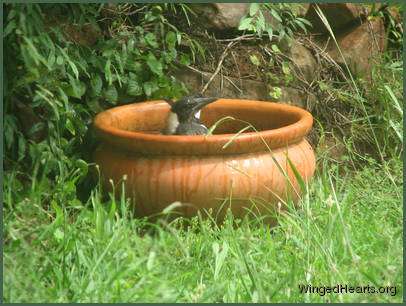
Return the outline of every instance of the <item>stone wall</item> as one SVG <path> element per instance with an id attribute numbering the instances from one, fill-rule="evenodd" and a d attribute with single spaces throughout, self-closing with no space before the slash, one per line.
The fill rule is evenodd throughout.
<path id="1" fill-rule="evenodd" d="M 313 26 L 307 34 L 299 33 L 298 37 L 293 43 L 259 40 L 250 40 L 241 51 L 241 45 L 245 43 L 243 39 L 229 48 L 223 62 L 219 64 L 221 52 L 211 65 L 204 65 L 198 69 L 184 68 L 177 72 L 176 78 L 184 82 L 191 92 L 198 92 L 202 90 L 220 64 L 221 68 L 207 87 L 204 95 L 272 101 L 279 101 L 299 106 L 311 110 L 316 102 L 315 95 L 308 89 L 318 78 L 318 74 L 321 70 L 320 57 L 327 57 L 333 65 L 338 65 L 343 73 L 348 73 L 346 66 L 348 66 L 353 76 L 367 80 L 370 78 L 372 61 L 379 59 L 380 53 L 385 49 L 386 41 L 384 25 L 381 19 L 376 17 L 368 17 L 373 7 L 350 3 L 324 3 L 318 5 L 328 21 L 336 39 L 337 45 L 318 14 L 314 3 L 298 3 L 293 7 L 301 17 L 305 18 L 311 22 Z M 250 3 L 207 3 L 190 5 L 197 15 L 194 21 L 209 32 L 215 32 L 217 37 L 227 37 L 227 33 L 233 33 L 235 38 L 243 34 L 237 31 L 239 21 L 249 10 Z M 290 62 L 290 70 L 295 79 L 288 84 L 280 84 L 260 75 L 261 67 L 267 64 L 265 60 L 258 67 L 249 63 L 249 58 L 252 54 L 263 59 L 273 57 L 277 60 Z M 269 93 L 277 86 L 281 92 L 278 98 L 272 97 Z M 266 15 L 267 22 L 275 25 L 279 22 L 271 16 Z M 271 49 L 271 44 L 277 44 L 282 52 L 279 54 Z M 224 49 L 229 42 L 224 40 L 216 40 L 223 44 Z M 380 8 L 382 4 L 375 4 L 375 10 Z"/>

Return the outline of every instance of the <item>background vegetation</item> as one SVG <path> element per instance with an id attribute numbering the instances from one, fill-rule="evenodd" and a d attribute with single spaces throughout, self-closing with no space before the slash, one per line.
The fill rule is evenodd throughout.
<path id="1" fill-rule="evenodd" d="M 401 301 L 403 294 L 402 238 L 403 76 L 403 34 L 390 15 L 376 12 L 386 19 L 390 43 L 383 62 L 374 67 L 372 82 L 366 87 L 358 80 L 346 80 L 347 87 L 337 81 L 320 85 L 320 89 L 335 94 L 352 115 L 348 127 L 351 131 L 342 141 L 348 152 L 339 158 L 332 158 L 327 151 L 318 150 L 318 170 L 310 193 L 303 198 L 301 211 L 291 208 L 280 220 L 280 225 L 270 230 L 258 220 L 238 220 L 239 228 L 232 227 L 232 215 L 222 225 L 196 219 L 151 224 L 145 219 L 133 219 L 126 199 L 117 200 L 111 195 L 104 195 L 99 186 L 89 184 L 90 156 L 94 146 L 90 131 L 91 121 L 97 112 L 115 105 L 163 96 L 178 97 L 188 92 L 183 84 L 173 81 L 172 74 L 177 67 L 205 60 L 205 49 L 183 28 L 176 27 L 174 17 L 184 19 L 187 24 L 193 13 L 185 4 L 122 4 L 112 11 L 107 4 L 4 4 L 4 188 L 4 300 L 8 302 L 102 302 L 183 301 L 235 302 L 266 301 L 318 302 L 353 301 Z M 306 295 L 298 293 L 297 284 L 397 286 L 397 294 Z M 255 22 L 253 30 L 260 36 L 263 32 L 291 36 L 290 28 L 272 29 Z M 316 124 L 320 132 L 317 148 L 321 148 L 329 122 L 321 120 Z M 315 118 L 325 118 L 326 109 L 315 109 Z"/>

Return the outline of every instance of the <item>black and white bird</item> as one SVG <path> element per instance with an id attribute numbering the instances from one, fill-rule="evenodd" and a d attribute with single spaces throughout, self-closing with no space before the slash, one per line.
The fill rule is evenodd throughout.
<path id="1" fill-rule="evenodd" d="M 162 132 L 162 134 L 169 135 L 204 135 L 209 130 L 203 124 L 200 120 L 200 112 L 203 107 L 208 104 L 218 100 L 218 98 L 203 98 L 197 95 L 190 96 L 184 97 L 176 101 L 172 101 L 171 99 L 163 98 L 171 107 L 167 120 L 165 129 Z"/>

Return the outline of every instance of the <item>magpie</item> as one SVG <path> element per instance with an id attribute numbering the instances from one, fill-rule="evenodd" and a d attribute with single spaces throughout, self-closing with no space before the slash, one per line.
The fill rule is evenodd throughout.
<path id="1" fill-rule="evenodd" d="M 204 98 L 199 95 L 193 95 L 184 97 L 176 101 L 176 102 L 171 99 L 165 98 L 161 98 L 164 100 L 171 106 L 171 108 L 166 121 L 166 126 L 162 132 L 165 135 L 204 135 L 208 130 L 200 120 L 200 111 L 204 106 L 219 99 L 217 98 Z"/>

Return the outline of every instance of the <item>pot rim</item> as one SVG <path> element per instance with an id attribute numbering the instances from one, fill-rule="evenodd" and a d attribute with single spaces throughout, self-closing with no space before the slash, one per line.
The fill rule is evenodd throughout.
<path id="1" fill-rule="evenodd" d="M 204 135 L 165 135 L 123 130 L 112 125 L 105 123 L 105 119 L 126 108 L 143 107 L 156 104 L 166 104 L 165 100 L 155 100 L 135 103 L 114 107 L 104 111 L 96 115 L 93 122 L 95 129 L 96 135 L 107 142 L 129 150 L 135 152 L 148 153 L 154 155 L 162 153 L 185 154 L 184 146 L 188 148 L 188 154 L 207 154 L 215 152 L 231 139 L 234 137 L 233 142 L 219 154 L 242 153 L 256 152 L 267 150 L 264 146 L 263 140 L 265 140 L 271 149 L 298 142 L 304 138 L 309 132 L 313 123 L 313 118 L 311 114 L 305 110 L 298 107 L 279 103 L 254 100 L 240 99 L 226 99 L 222 98 L 211 104 L 222 103 L 226 104 L 245 103 L 250 103 L 255 106 L 264 103 L 264 106 L 280 109 L 290 112 L 300 118 L 295 122 L 282 127 L 269 130 L 262 130 L 250 132 L 244 132 L 235 137 L 237 133 Z M 157 145 L 161 146 L 163 150 L 156 150 Z M 258 143 L 262 144 L 262 149 L 258 149 Z"/>

